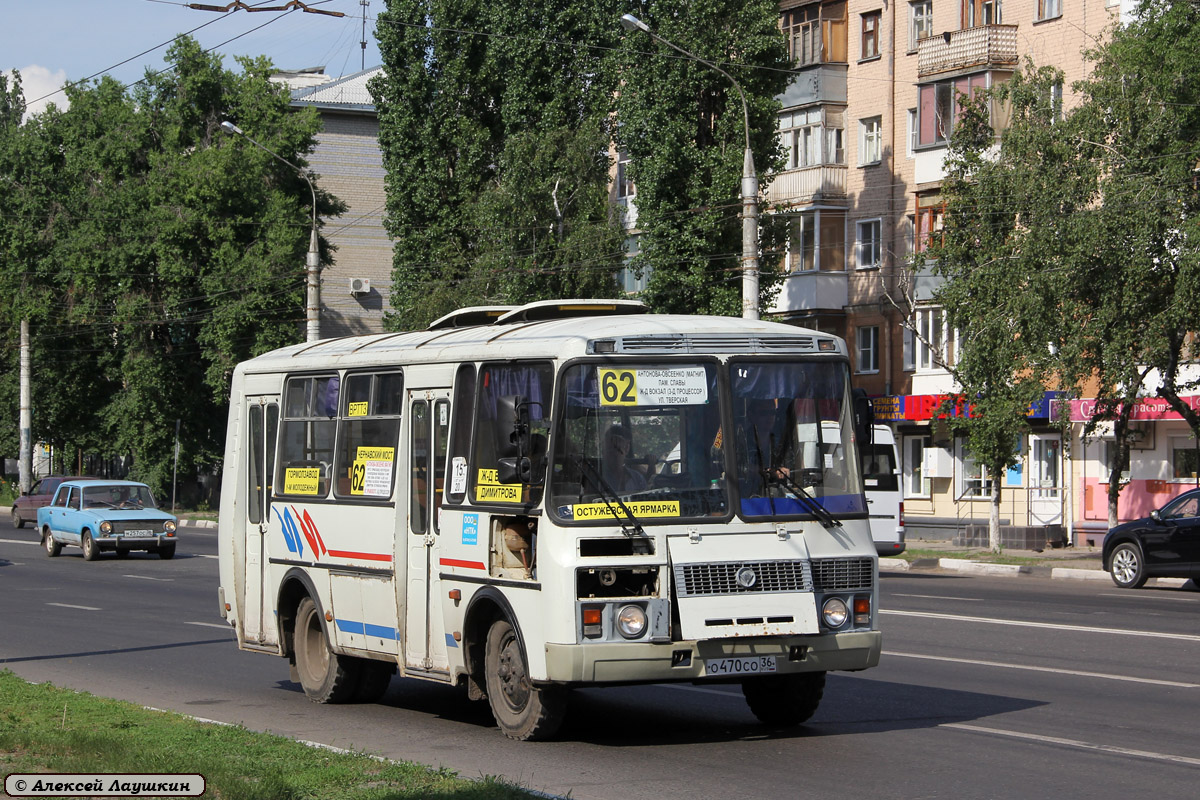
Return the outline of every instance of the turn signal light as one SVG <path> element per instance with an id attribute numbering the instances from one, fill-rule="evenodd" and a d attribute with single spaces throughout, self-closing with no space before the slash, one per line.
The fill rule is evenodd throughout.
<path id="1" fill-rule="evenodd" d="M 855 625 L 866 625 L 870 624 L 871 610 L 871 604 L 870 597 L 863 596 L 854 598 L 854 619 Z"/>
<path id="2" fill-rule="evenodd" d="M 599 608 L 583 608 L 583 623 L 586 625 L 600 625 L 602 622 L 602 610 Z"/>

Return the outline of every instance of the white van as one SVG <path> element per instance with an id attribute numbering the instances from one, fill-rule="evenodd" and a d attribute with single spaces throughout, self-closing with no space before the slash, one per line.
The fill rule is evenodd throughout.
<path id="1" fill-rule="evenodd" d="M 881 556 L 897 555 L 905 550 L 905 535 L 901 489 L 901 477 L 894 434 L 887 425 L 873 425 L 872 441 L 860 445 L 862 468 L 869 516 L 870 528 L 877 552 Z"/>

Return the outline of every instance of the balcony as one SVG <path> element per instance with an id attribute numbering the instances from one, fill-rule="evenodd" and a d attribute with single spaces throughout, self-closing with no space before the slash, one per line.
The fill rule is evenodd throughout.
<path id="1" fill-rule="evenodd" d="M 847 74 L 848 66 L 844 63 L 824 63 L 812 66 L 798 65 L 798 72 L 783 93 L 777 97 L 784 108 L 800 106 L 816 103 L 846 103 L 848 98 Z"/>
<path id="2" fill-rule="evenodd" d="M 806 204 L 822 200 L 845 200 L 847 192 L 847 166 L 834 164 L 809 167 L 777 173 L 766 189 L 765 197 L 769 205 L 775 207 L 782 207 Z"/>
<path id="3" fill-rule="evenodd" d="M 848 274 L 843 271 L 811 271 L 792 273 L 785 278 L 782 286 L 769 313 L 782 313 L 798 311 L 841 311 L 848 304 Z"/>
<path id="4" fill-rule="evenodd" d="M 918 43 L 918 78 L 923 79 L 930 76 L 953 71 L 1017 65 L 1017 25 L 985 25 L 946 33 L 923 39 Z"/>

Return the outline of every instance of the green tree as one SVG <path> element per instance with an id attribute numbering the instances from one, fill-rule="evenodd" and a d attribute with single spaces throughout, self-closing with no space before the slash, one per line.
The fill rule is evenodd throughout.
<path id="1" fill-rule="evenodd" d="M 740 96 L 727 79 L 709 67 L 687 58 L 639 33 L 629 33 L 622 44 L 623 59 L 617 107 L 620 124 L 617 139 L 631 159 L 630 174 L 636 185 L 640 249 L 631 266 L 650 273 L 646 299 L 657 311 L 741 315 L 741 187 L 746 123 Z M 720 65 L 738 80 L 747 97 L 751 146 L 759 176 L 769 175 L 783 167 L 777 132 L 778 97 L 791 77 L 785 41 L 778 31 L 778 4 L 770 0 L 665 0 L 645 5 L 638 15 L 657 34 L 691 53 Z M 764 258 L 759 295 L 768 299 L 777 288 L 778 274 Z M 763 249 L 770 252 L 778 235 L 771 217 L 762 215 Z"/>
<path id="2" fill-rule="evenodd" d="M 393 305 L 397 312 L 386 320 L 392 328 L 416 328 L 461 305 L 523 302 L 561 296 L 613 296 L 622 250 L 621 232 L 607 206 L 609 111 L 615 82 L 612 51 L 617 35 L 618 3 L 566 4 L 552 0 L 483 2 L 453 0 L 390 0 L 376 25 L 385 72 L 370 85 L 379 114 L 388 198 L 386 224 L 395 241 Z"/>
<path id="3" fill-rule="evenodd" d="M 218 466 L 222 454 L 229 379 L 236 362 L 299 339 L 311 209 L 308 185 L 297 173 L 247 142 L 222 132 L 220 122 L 232 118 L 254 138 L 302 168 L 319 123 L 314 113 L 290 110 L 286 90 L 267 81 L 272 67 L 263 59 L 242 60 L 240 73 L 224 69 L 218 56 L 204 53 L 192 39 L 182 38 L 168 52 L 169 71 L 150 75 L 132 92 L 109 78 L 68 88 L 69 109 L 50 108 L 22 126 L 12 175 L 22 188 L 17 215 L 4 223 L 4 237 L 20 256 L 0 266 L 0 281 L 16 290 L 0 301 L 7 322 L 27 317 L 34 322 L 34 438 L 57 445 L 72 469 L 76 450 L 129 459 L 133 475 L 162 492 L 171 480 L 175 423 L 180 419 L 183 478 Z M 338 200 L 320 192 L 317 211 L 325 218 L 345 209 Z"/>

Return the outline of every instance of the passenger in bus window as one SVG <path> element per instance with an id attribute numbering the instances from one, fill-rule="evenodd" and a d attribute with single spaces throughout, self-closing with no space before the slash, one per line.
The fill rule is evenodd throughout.
<path id="1" fill-rule="evenodd" d="M 638 470 L 627 463 L 632 443 L 630 432 L 624 425 L 614 424 L 608 428 L 604 436 L 601 460 L 603 478 L 616 490 L 622 492 L 635 492 L 646 489 L 646 477 Z"/>

